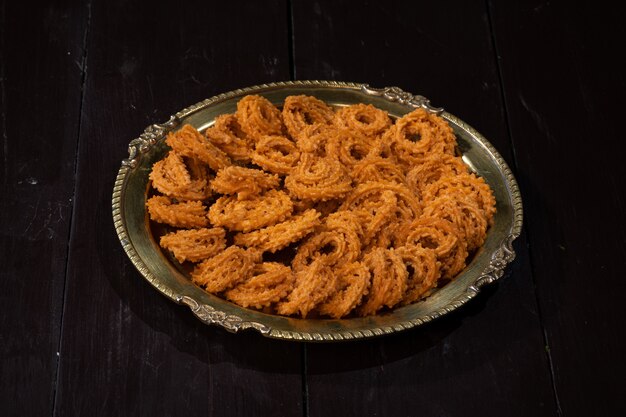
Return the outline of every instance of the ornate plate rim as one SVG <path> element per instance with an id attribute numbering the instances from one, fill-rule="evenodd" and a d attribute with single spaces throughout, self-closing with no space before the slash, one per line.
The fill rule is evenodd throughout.
<path id="1" fill-rule="evenodd" d="M 200 320 L 207 324 L 218 325 L 231 332 L 252 328 L 265 336 L 278 339 L 326 342 L 370 338 L 409 329 L 431 321 L 460 307 L 476 296 L 484 285 L 494 282 L 503 276 L 505 268 L 514 260 L 516 254 L 512 246 L 513 241 L 520 235 L 523 221 L 523 212 L 521 195 L 516 181 L 508 165 L 490 142 L 476 130 L 455 116 L 431 105 L 425 97 L 411 94 L 397 87 L 372 88 L 367 84 L 347 82 L 314 80 L 287 81 L 262 84 L 234 90 L 217 95 L 185 108 L 171 116 L 165 123 L 149 125 L 139 137 L 130 141 L 128 148 L 129 157 L 123 160 L 114 184 L 112 198 L 112 211 L 114 226 L 123 249 L 140 274 L 161 293 L 177 303 L 187 305 Z M 396 323 L 392 326 L 382 326 L 359 330 L 348 330 L 324 333 L 274 329 L 260 322 L 248 321 L 236 315 L 220 311 L 210 305 L 201 303 L 189 296 L 175 293 L 172 289 L 162 283 L 140 256 L 131 241 L 123 213 L 125 186 L 128 176 L 137 165 L 138 159 L 160 140 L 165 134 L 179 125 L 183 119 L 220 101 L 261 90 L 286 87 L 299 87 L 346 88 L 358 90 L 365 94 L 381 97 L 389 101 L 416 108 L 421 107 L 431 112 L 439 114 L 463 128 L 489 151 L 506 180 L 506 184 L 512 204 L 512 220 L 508 233 L 499 244 L 498 248 L 492 253 L 489 263 L 465 291 L 442 307 L 426 315 L 410 320 Z"/>

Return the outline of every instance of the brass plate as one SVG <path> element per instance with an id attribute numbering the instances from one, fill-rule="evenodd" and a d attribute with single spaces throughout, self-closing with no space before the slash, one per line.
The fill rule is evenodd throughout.
<path id="1" fill-rule="evenodd" d="M 479 133 L 455 116 L 434 107 L 422 96 L 416 96 L 394 87 L 375 89 L 363 84 L 321 81 L 294 81 L 268 84 L 237 90 L 216 96 L 176 113 L 166 123 L 150 125 L 140 136 L 129 143 L 129 157 L 122 162 L 113 191 L 113 220 L 122 246 L 137 269 L 157 290 L 175 302 L 189 306 L 194 314 L 205 323 L 219 325 L 232 332 L 250 328 L 255 329 L 265 336 L 278 339 L 316 341 L 338 341 L 373 337 L 401 331 L 421 325 L 456 309 L 476 296 L 482 286 L 501 278 L 505 268 L 516 256 L 511 243 L 520 234 L 522 223 L 522 201 L 517 184 L 508 166 L 492 145 Z M 372 317 L 343 319 L 299 319 L 265 314 L 240 307 L 210 294 L 193 284 L 162 252 L 151 234 L 145 208 L 145 203 L 149 185 L 148 176 L 153 163 L 161 158 L 167 150 L 164 140 L 167 133 L 189 123 L 200 131 L 206 129 L 219 114 L 235 112 L 237 101 L 246 94 L 260 94 L 276 104 L 281 104 L 287 96 L 300 94 L 313 95 L 333 105 L 341 106 L 357 103 L 369 103 L 398 118 L 419 106 L 439 114 L 447 120 L 454 129 L 464 161 L 493 188 L 497 204 L 497 212 L 484 244 L 468 266 L 456 279 L 423 301 Z"/>

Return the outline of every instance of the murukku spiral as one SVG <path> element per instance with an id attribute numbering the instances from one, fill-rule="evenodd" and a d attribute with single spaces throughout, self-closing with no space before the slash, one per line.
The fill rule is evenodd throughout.
<path id="1" fill-rule="evenodd" d="M 353 166 L 357 164 L 368 156 L 372 149 L 373 143 L 371 139 L 358 133 L 345 129 L 339 129 L 330 134 L 330 139 L 326 148 L 326 155 L 332 158 L 338 159 L 344 166 L 350 170 Z"/>
<path id="2" fill-rule="evenodd" d="M 305 268 L 316 260 L 320 260 L 326 265 L 339 267 L 343 265 L 357 260 L 361 251 L 361 244 L 362 228 L 357 217 L 353 213 L 346 211 L 330 214 L 318 232 L 312 235 L 308 238 L 299 246 L 296 254 L 293 259 L 292 264 L 293 269 L 297 271 Z"/>
<path id="3" fill-rule="evenodd" d="M 484 243 L 496 209 L 493 191 L 483 179 L 470 172 L 460 157 L 455 156 L 456 136 L 444 118 L 418 108 L 393 122 L 386 112 L 366 104 L 355 104 L 335 110 L 314 96 L 287 96 L 281 110 L 262 96 L 246 96 L 238 102 L 236 114 L 219 115 L 203 135 L 188 124 L 168 135 L 166 142 L 173 150 L 154 165 L 150 177 L 156 194 L 145 203 L 151 220 L 181 229 L 161 236 L 160 245 L 179 261 L 197 263 L 191 274 L 193 282 L 205 289 L 243 307 L 289 316 L 339 318 L 372 315 L 402 305 L 412 304 L 430 295 L 441 283 L 455 278 L 465 267 L 469 257 Z"/>
<path id="4" fill-rule="evenodd" d="M 186 228 L 197 228 L 206 227 L 209 223 L 207 216 L 206 208 L 201 201 L 189 201 L 176 203 L 166 196 L 154 196 L 147 200 L 146 204 L 151 220 L 156 222 L 170 225 L 175 227 Z"/>
<path id="5" fill-rule="evenodd" d="M 411 169 L 406 175 L 406 182 L 409 187 L 414 193 L 422 198 L 424 194 L 426 187 L 445 177 L 455 177 L 459 175 L 468 173 L 468 167 L 462 162 L 461 158 L 446 154 L 440 153 L 435 153 L 427 156 L 422 162 Z"/>
<path id="6" fill-rule="evenodd" d="M 227 248 L 213 257 L 207 259 L 197 265 L 191 273 L 191 277 L 194 283 L 204 288 L 211 293 L 220 293 L 248 279 L 255 266 L 261 259 L 260 253 L 253 250 L 245 250 L 234 245 Z"/>
<path id="7" fill-rule="evenodd" d="M 295 165 L 297 164 L 300 157 L 300 152 L 295 143 L 283 136 L 275 135 L 267 135 L 260 138 L 256 145 L 255 149 L 251 156 L 252 161 L 267 171 L 282 175 L 290 173 Z"/>
<path id="8" fill-rule="evenodd" d="M 298 215 L 291 217 L 280 223 L 247 233 L 242 233 L 235 235 L 234 240 L 237 245 L 256 248 L 258 250 L 264 252 L 275 252 L 286 247 L 291 244 L 300 240 L 313 231 L 320 223 L 319 218 L 321 214 L 312 208 Z"/>
<path id="9" fill-rule="evenodd" d="M 226 291 L 224 295 L 229 300 L 243 307 L 252 307 L 260 310 L 284 299 L 292 292 L 295 279 L 290 267 L 276 262 L 266 262 L 255 265 L 247 280 Z"/>
<path id="10" fill-rule="evenodd" d="M 483 213 L 488 222 L 490 223 L 496 211 L 495 198 L 491 189 L 485 182 L 483 178 L 479 177 L 472 173 L 463 173 L 455 176 L 448 176 L 441 178 L 437 181 L 425 187 L 423 194 L 423 200 L 427 202 L 431 201 L 442 195 L 462 195 L 474 201 L 478 207 Z"/>
<path id="11" fill-rule="evenodd" d="M 192 162 L 192 166 L 188 167 L 184 160 L 184 158 L 172 150 L 164 159 L 155 163 L 149 177 L 151 179 L 153 187 L 163 194 L 174 198 L 180 201 L 191 200 L 204 200 L 212 194 L 209 184 L 209 176 L 208 171 L 204 165 Z"/>
<path id="12" fill-rule="evenodd" d="M 388 141 L 398 160 L 408 168 L 418 165 L 429 155 L 436 153 L 443 153 L 454 155 L 456 144 L 456 138 L 451 128 L 444 119 L 423 109 L 419 108 L 405 115 L 396 121 L 396 124 L 386 131 L 383 140 Z"/>
<path id="13" fill-rule="evenodd" d="M 302 131 L 309 127 L 317 124 L 326 125 L 332 124 L 334 119 L 334 111 L 324 102 L 312 96 L 298 95 L 300 96 L 290 96 L 285 99 L 282 114 L 284 124 L 290 136 L 295 139 L 298 140 Z"/>
<path id="14" fill-rule="evenodd" d="M 280 222 L 286 219 L 293 212 L 293 204 L 288 196 L 284 191 L 276 190 L 270 190 L 260 195 L 251 197 L 244 200 L 240 200 L 235 196 L 223 196 L 216 200 L 214 204 L 210 207 L 208 215 L 209 219 L 213 225 L 226 227 L 228 230 L 247 232 Z"/>
<path id="15" fill-rule="evenodd" d="M 368 155 L 366 158 L 361 160 L 353 166 L 353 168 L 350 174 L 356 184 L 359 184 L 367 182 L 381 182 L 405 184 L 407 180 L 403 170 L 394 160 L 373 155 Z"/>
<path id="16" fill-rule="evenodd" d="M 424 215 L 447 220 L 454 224 L 461 233 L 463 239 L 467 242 L 467 251 L 472 251 L 483 245 L 486 236 L 486 231 L 488 226 L 488 222 L 483 211 L 479 209 L 475 201 L 462 194 L 458 195 L 452 194 L 445 194 L 428 203 L 424 210 Z"/>
<path id="17" fill-rule="evenodd" d="M 162 236 L 159 242 L 161 247 L 170 251 L 174 254 L 175 258 L 180 262 L 188 261 L 193 262 L 198 262 L 210 257 L 215 256 L 226 248 L 225 231 L 223 228 L 199 228 L 201 229 L 179 230 Z"/>
<path id="18" fill-rule="evenodd" d="M 419 245 L 424 248 L 433 250 L 437 256 L 438 261 L 441 263 L 441 272 L 443 278 L 450 279 L 459 273 L 465 266 L 465 261 L 468 255 L 467 248 L 467 243 L 462 238 L 461 231 L 452 223 L 447 220 L 435 217 L 422 216 L 403 229 L 409 231 L 405 238 L 400 240 L 407 246 L 414 245 Z"/>
<path id="19" fill-rule="evenodd" d="M 270 102 L 266 98 L 256 95 L 247 95 L 238 102 L 236 115 L 242 129 L 252 138 L 257 141 L 264 136 L 269 135 L 280 135 L 283 130 L 283 124 L 281 120 L 281 112 Z"/>
<path id="20" fill-rule="evenodd" d="M 359 103 L 342 108 L 336 113 L 335 120 L 336 125 L 341 127 L 361 134 L 368 137 L 374 137 L 380 135 L 390 127 L 391 123 L 388 113 L 375 107 L 370 104 L 365 104 Z"/>
<path id="21" fill-rule="evenodd" d="M 358 308 L 359 314 L 363 316 L 373 315 L 384 307 L 392 308 L 401 302 L 407 289 L 407 283 L 408 273 L 402 258 L 392 249 L 376 248 L 363 256 L 363 262 L 369 270 L 371 274 L 371 285 L 368 293 L 363 302 Z"/>
<path id="22" fill-rule="evenodd" d="M 344 317 L 350 314 L 368 292 L 371 282 L 371 275 L 369 270 L 362 262 L 354 262 L 332 270 L 337 277 L 337 282 L 335 291 L 331 294 L 329 298 L 318 307 L 319 313 L 326 316 L 337 319 Z"/>
<path id="23" fill-rule="evenodd" d="M 232 165 L 232 162 L 226 154 L 214 145 L 205 137 L 199 133 L 196 129 L 189 125 L 184 125 L 181 129 L 168 135 L 166 142 L 171 148 L 181 155 L 192 158 L 195 158 L 207 164 L 215 171 L 223 168 Z"/>
<path id="24" fill-rule="evenodd" d="M 405 305 L 411 304 L 425 297 L 435 287 L 440 275 L 440 264 L 433 249 L 428 249 L 424 248 L 420 245 L 411 245 L 397 248 L 395 252 L 401 259 L 407 270 L 407 288 L 401 303 Z"/>
<path id="25" fill-rule="evenodd" d="M 320 201 L 339 198 L 347 194 L 351 189 L 352 182 L 345 167 L 339 161 L 329 158 L 321 158 L 311 154 L 302 154 L 300 160 L 300 162 L 285 179 L 285 187 L 296 197 L 300 199 Z"/>
<path id="26" fill-rule="evenodd" d="M 292 315 L 297 314 L 304 318 L 316 307 L 330 296 L 336 289 L 337 276 L 333 272 L 330 267 L 321 260 L 317 259 L 311 264 L 297 272 L 296 275 L 294 288 L 285 301 L 278 304 L 277 309 L 278 313 L 284 315 Z"/>
<path id="27" fill-rule="evenodd" d="M 250 162 L 250 156 L 253 150 L 254 141 L 244 132 L 235 115 L 231 114 L 227 114 L 216 117 L 214 125 L 205 131 L 205 135 L 210 142 L 221 150 L 234 160 L 245 163 Z"/>
<path id="28" fill-rule="evenodd" d="M 253 169 L 237 166 L 231 166 L 218 171 L 216 177 L 211 183 L 211 187 L 218 193 L 231 195 L 236 194 L 239 199 L 246 199 L 252 196 L 260 195 L 258 194 L 269 189 L 274 189 L 278 187 L 280 183 L 280 179 L 277 175 L 269 174 L 261 170 Z"/>

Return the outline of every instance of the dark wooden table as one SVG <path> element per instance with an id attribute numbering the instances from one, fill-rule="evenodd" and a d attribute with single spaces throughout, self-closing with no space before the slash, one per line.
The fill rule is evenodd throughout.
<path id="1" fill-rule="evenodd" d="M 622 384 L 625 379 L 626 208 L 624 114 L 626 91 L 623 14 L 587 1 L 583 7 L 562 1 L 476 1 L 454 2 L 374 1 L 179 1 L 157 6 L 157 2 L 67 0 L 41 7 L 29 2 L 2 1 L 0 8 L 0 185 L 0 416 L 119 416 L 124 415 L 297 416 L 626 416 Z M 110 200 L 114 179 L 129 142 L 149 124 L 164 122 L 170 114 L 210 96 L 244 86 L 291 79 L 320 79 L 366 82 L 376 87 L 396 85 L 424 96 L 474 126 L 490 140 L 511 166 L 521 187 L 525 208 L 524 234 L 516 242 L 517 258 L 504 279 L 489 287 L 465 307 L 426 326 L 384 338 L 340 344 L 302 344 L 270 340 L 251 332 L 236 334 L 202 324 L 187 308 L 168 301 L 142 279 L 122 250 L 112 224 Z"/>

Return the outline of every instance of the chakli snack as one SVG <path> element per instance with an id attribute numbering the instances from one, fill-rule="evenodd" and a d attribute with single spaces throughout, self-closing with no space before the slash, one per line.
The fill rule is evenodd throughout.
<path id="1" fill-rule="evenodd" d="M 189 268 L 192 281 L 209 292 L 242 306 L 278 315 L 334 319 L 372 315 L 420 301 L 457 276 L 483 244 L 497 208 L 491 188 L 456 156 L 456 137 L 445 119 L 420 108 L 394 120 L 384 111 L 369 104 L 356 104 L 335 109 L 311 95 L 288 96 L 279 108 L 260 95 L 243 96 L 235 113 L 220 115 L 203 134 L 187 124 L 165 139 L 172 150 L 154 164 L 150 175 L 152 190 L 146 205 L 151 221 L 162 225 L 159 244 L 179 262 Z"/>

